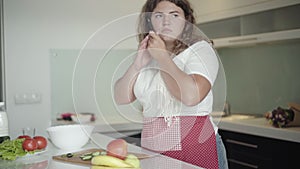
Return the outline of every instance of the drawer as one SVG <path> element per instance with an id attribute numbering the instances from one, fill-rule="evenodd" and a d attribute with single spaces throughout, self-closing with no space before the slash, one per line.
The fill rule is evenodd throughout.
<path id="1" fill-rule="evenodd" d="M 223 141 L 226 148 L 227 155 L 229 167 L 231 169 L 251 169 L 256 168 L 269 169 L 280 169 L 284 168 L 293 169 L 299 169 L 298 162 L 299 156 L 291 154 L 298 154 L 300 149 L 300 144 L 298 143 L 269 138 L 234 132 L 222 130 L 219 130 L 219 134 L 221 135 Z"/>
<path id="2" fill-rule="evenodd" d="M 233 166 L 238 166 L 238 168 L 261 169 L 273 169 L 272 164 L 272 159 L 271 157 L 267 157 L 257 154 L 252 154 L 247 152 L 236 150 L 230 150 L 228 153 L 228 161 L 230 168 L 233 168 Z"/>
<path id="3" fill-rule="evenodd" d="M 219 133 L 222 137 L 224 144 L 227 149 L 234 150 L 242 152 L 246 152 L 250 154 L 255 154 L 268 157 L 273 155 L 274 151 L 273 147 L 275 146 L 273 142 L 269 142 L 268 139 L 261 137 L 244 134 L 240 133 L 236 133 L 232 132 L 223 131 Z"/>

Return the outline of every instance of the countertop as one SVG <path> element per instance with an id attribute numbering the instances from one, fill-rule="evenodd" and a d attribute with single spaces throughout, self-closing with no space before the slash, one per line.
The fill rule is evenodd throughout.
<path id="1" fill-rule="evenodd" d="M 123 134 L 127 132 L 140 132 L 143 126 L 139 123 L 135 123 L 123 121 L 117 121 L 111 124 L 104 124 L 96 120 L 95 122 L 88 123 L 96 126 L 90 142 L 80 150 L 69 151 L 61 150 L 49 143 L 46 151 L 39 154 L 20 158 L 15 161 L 8 161 L 0 160 L 0 165 L 2 169 L 19 168 L 42 169 L 48 168 L 51 169 L 69 168 L 67 169 L 89 169 L 90 166 L 77 165 L 58 161 L 52 159 L 52 156 L 79 151 L 90 148 L 105 148 L 109 141 L 115 138 L 106 135 L 110 133 L 119 133 Z M 214 118 L 214 122 L 218 125 L 219 129 L 266 137 L 289 141 L 300 143 L 300 127 L 276 128 L 270 125 L 265 118 L 261 117 L 249 118 L 248 116 L 240 115 L 234 116 L 218 118 Z M 165 156 L 152 153 L 137 146 L 129 144 L 128 148 L 129 152 L 149 154 L 152 157 L 141 160 L 141 169 L 150 169 L 157 168 L 156 165 L 164 169 L 172 168 L 173 169 L 189 169 L 200 168 Z M 67 124 L 73 124 L 71 123 L 60 123 L 55 125 Z"/>
<path id="2" fill-rule="evenodd" d="M 97 133 L 105 134 L 106 136 L 110 136 L 114 138 L 117 138 L 124 137 L 140 133 L 142 129 L 142 123 L 140 122 L 135 121 L 135 122 L 124 119 L 115 119 L 108 121 L 104 120 L 100 118 L 96 118 L 96 120 L 91 122 L 85 123 L 86 124 L 95 126 L 94 132 Z M 54 120 L 53 122 L 52 120 L 52 125 L 60 125 L 77 124 L 76 122 L 68 121 L 58 121 Z"/>
<path id="3" fill-rule="evenodd" d="M 273 126 L 263 117 L 250 117 L 246 115 L 236 115 L 236 118 L 232 117 L 222 117 L 222 118 L 215 121 L 218 125 L 219 129 L 220 129 L 237 132 L 242 133 L 271 138 L 282 140 L 295 142 L 300 143 L 300 127 L 295 127 L 277 128 Z"/>
<path id="4" fill-rule="evenodd" d="M 1 169 L 22 168 L 22 169 L 26 168 L 35 169 L 47 169 L 45 168 L 52 169 L 89 169 L 90 166 L 74 164 L 53 160 L 52 156 L 63 154 L 71 152 L 75 152 L 90 148 L 105 148 L 106 146 L 113 138 L 95 132 L 92 136 L 91 141 L 83 148 L 79 150 L 69 151 L 59 149 L 54 146 L 50 142 L 47 147 L 47 150 L 43 153 L 38 154 L 20 158 L 15 161 L 8 161 L 0 160 Z M 149 155 L 149 158 L 141 159 L 141 169 L 151 169 L 155 168 L 168 169 L 172 168 L 173 169 L 197 169 L 201 168 L 175 159 L 174 159 L 161 155 L 155 154 L 149 151 L 143 149 L 134 145 L 129 144 L 128 151 L 134 153 L 141 153 Z"/>
<path id="5" fill-rule="evenodd" d="M 225 117 L 217 116 L 213 116 L 213 120 L 217 125 L 220 129 L 237 132 L 259 136 L 294 142 L 300 143 L 300 127 L 296 127 L 278 128 L 274 127 L 270 124 L 268 122 L 264 117 L 259 117 L 244 115 L 233 114 L 230 116 Z M 116 138 L 120 137 L 133 135 L 141 132 L 142 128 L 142 124 L 140 123 L 123 120 L 118 120 L 107 122 L 98 119 L 95 121 L 87 124 L 95 125 L 95 132 L 103 134 Z M 69 124 L 71 122 L 56 122 L 55 125 L 65 124 Z"/>

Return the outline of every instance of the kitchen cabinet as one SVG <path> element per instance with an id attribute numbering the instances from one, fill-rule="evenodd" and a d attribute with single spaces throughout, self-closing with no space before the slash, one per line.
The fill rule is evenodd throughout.
<path id="1" fill-rule="evenodd" d="M 130 136 L 120 137 L 122 138 L 128 142 L 129 143 L 137 146 L 141 146 L 141 131 L 140 133 L 129 135 Z"/>
<path id="2" fill-rule="evenodd" d="M 298 156 L 296 155 L 300 149 L 300 143 L 293 142 L 253 135 L 236 132 L 225 130 L 220 129 L 219 132 L 226 148 L 229 167 L 231 169 L 278 169 L 287 168 L 292 169 L 298 167 Z"/>
<path id="3" fill-rule="evenodd" d="M 224 1 L 214 0 L 204 0 L 206 1 L 200 0 L 202 1 L 196 0 L 191 0 L 192 5 L 196 8 L 195 9 L 196 17 L 198 21 L 197 23 L 205 23 L 218 20 L 249 14 L 264 11 L 278 8 L 292 5 L 299 4 L 299 0 L 253 0 L 249 1 L 245 0 L 228 0 Z"/>
<path id="4" fill-rule="evenodd" d="M 216 48 L 235 46 L 271 42 L 289 40 L 300 39 L 300 24 L 298 17 L 300 13 L 300 4 L 295 4 L 297 5 L 293 5 L 255 13 L 244 15 L 234 17 L 200 24 L 198 26 L 209 38 L 213 40 Z"/>

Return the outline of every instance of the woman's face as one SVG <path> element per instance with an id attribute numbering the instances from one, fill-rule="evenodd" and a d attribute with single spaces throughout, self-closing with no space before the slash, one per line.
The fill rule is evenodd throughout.
<path id="1" fill-rule="evenodd" d="M 151 21 L 154 31 L 159 34 L 164 41 L 173 41 L 177 39 L 181 34 L 185 26 L 185 20 L 184 11 L 179 7 L 175 5 L 175 4 L 168 1 L 162 1 L 158 3 L 151 16 Z"/>

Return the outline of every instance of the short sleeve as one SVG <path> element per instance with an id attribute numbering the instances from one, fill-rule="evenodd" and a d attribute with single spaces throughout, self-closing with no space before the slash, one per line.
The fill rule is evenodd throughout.
<path id="1" fill-rule="evenodd" d="M 218 57 L 215 51 L 211 46 L 210 44 L 205 41 L 200 41 L 191 46 L 186 54 L 186 60 L 184 68 L 184 71 L 188 74 L 198 74 L 203 76 L 213 85 L 214 82 L 217 76 L 218 71 L 219 67 L 219 62 Z"/>

